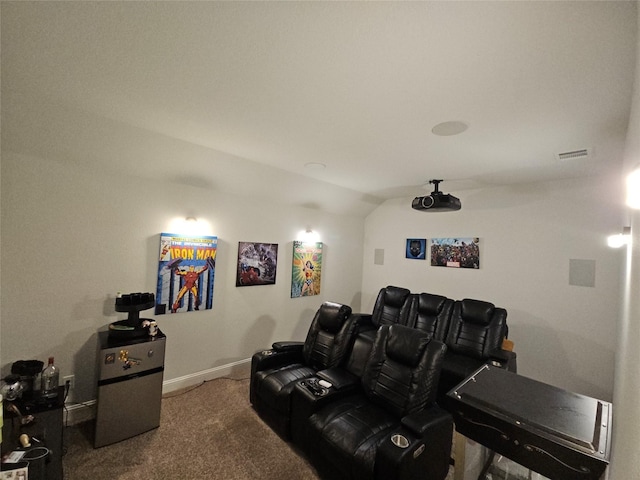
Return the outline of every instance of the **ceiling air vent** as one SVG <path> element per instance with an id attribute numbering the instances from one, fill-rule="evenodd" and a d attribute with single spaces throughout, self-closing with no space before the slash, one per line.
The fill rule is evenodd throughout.
<path id="1" fill-rule="evenodd" d="M 591 153 L 589 149 L 579 149 L 577 150 L 569 151 L 556 154 L 556 158 L 560 161 L 567 161 L 572 160 L 585 159 L 589 157 Z"/>

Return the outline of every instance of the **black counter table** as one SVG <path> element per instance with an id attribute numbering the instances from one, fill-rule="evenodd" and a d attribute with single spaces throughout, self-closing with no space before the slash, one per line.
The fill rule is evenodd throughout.
<path id="1" fill-rule="evenodd" d="M 64 387 L 58 387 L 58 396 L 52 399 L 43 399 L 36 392 L 31 396 L 13 401 L 23 417 L 33 414 L 34 420 L 28 424 L 22 426 L 19 416 L 6 410 L 7 402 L 5 399 L 4 423 L 2 430 L 2 455 L 15 450 L 22 450 L 26 451 L 24 459 L 29 461 L 29 480 L 62 480 L 63 476 L 62 456 L 63 452 L 63 423 Z M 22 447 L 19 439 L 21 434 L 28 434 L 32 445 L 26 448 Z M 48 453 L 44 455 L 42 453 L 46 447 Z"/>
<path id="2" fill-rule="evenodd" d="M 609 464 L 611 442 L 612 404 L 586 396 L 560 389 L 502 369 L 485 365 L 448 393 L 457 432 L 514 461 L 553 480 L 599 480 Z"/>

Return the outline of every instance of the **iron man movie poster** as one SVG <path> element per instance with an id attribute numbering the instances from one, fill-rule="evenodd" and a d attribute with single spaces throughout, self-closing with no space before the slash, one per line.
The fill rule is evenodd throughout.
<path id="1" fill-rule="evenodd" d="M 203 309 L 212 309 L 217 245 L 217 236 L 186 236 L 177 234 L 161 233 L 155 314 L 178 313 L 197 311 Z"/>

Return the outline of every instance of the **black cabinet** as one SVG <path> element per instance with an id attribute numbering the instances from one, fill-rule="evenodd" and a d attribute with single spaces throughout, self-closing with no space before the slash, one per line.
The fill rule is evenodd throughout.
<path id="1" fill-rule="evenodd" d="M 25 459 L 29 459 L 29 480 L 63 480 L 62 458 L 63 448 L 63 423 L 64 387 L 58 387 L 58 397 L 51 399 L 45 400 L 37 396 L 29 399 L 21 399 L 14 402 L 23 416 L 33 415 L 34 420 L 28 424 L 22 425 L 19 415 L 7 410 L 7 403 L 5 399 L 4 422 L 2 430 L 2 455 L 15 450 L 26 450 Z M 27 434 L 31 440 L 31 447 L 23 448 L 19 439 L 21 434 Z M 49 449 L 47 454 L 44 448 Z"/>

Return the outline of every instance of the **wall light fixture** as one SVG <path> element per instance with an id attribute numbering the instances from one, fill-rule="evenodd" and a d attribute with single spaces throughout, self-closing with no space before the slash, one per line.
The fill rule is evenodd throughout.
<path id="1" fill-rule="evenodd" d="M 625 226 L 621 234 L 610 235 L 607 239 L 607 243 L 609 247 L 614 248 L 619 248 L 630 243 L 631 235 L 631 226 Z"/>
<path id="2" fill-rule="evenodd" d="M 211 225 L 206 220 L 198 219 L 190 215 L 189 217 L 175 218 L 170 222 L 169 232 L 188 236 L 211 235 Z"/>
<path id="3" fill-rule="evenodd" d="M 296 238 L 306 244 L 316 243 L 320 241 L 320 237 L 319 233 L 311 229 L 311 227 L 307 227 L 306 231 L 300 231 Z"/>

